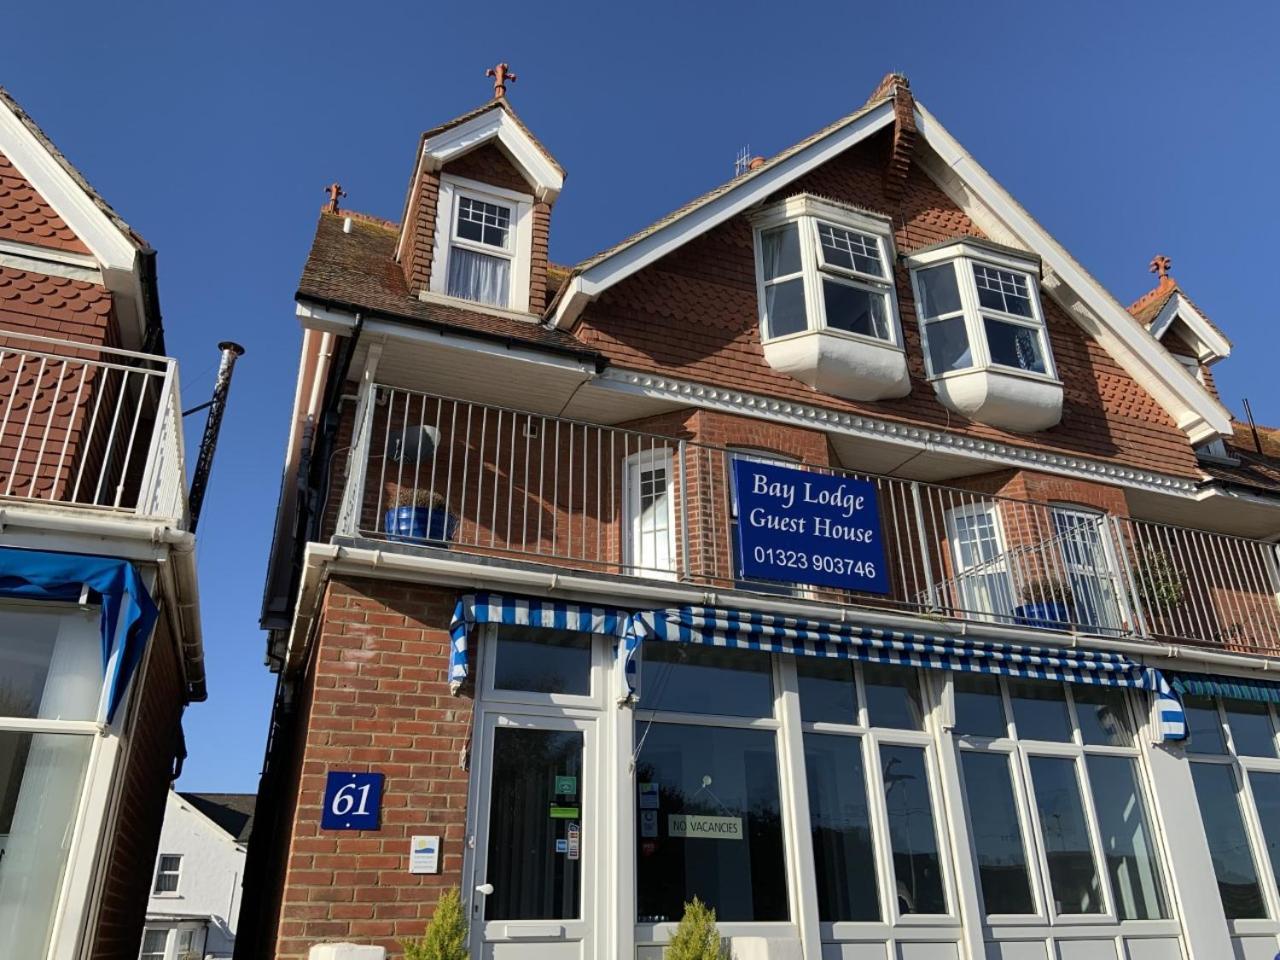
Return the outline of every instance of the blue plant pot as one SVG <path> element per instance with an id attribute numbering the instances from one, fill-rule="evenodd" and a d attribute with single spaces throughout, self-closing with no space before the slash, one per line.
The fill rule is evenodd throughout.
<path id="1" fill-rule="evenodd" d="M 384 531 L 390 539 L 403 541 L 418 540 L 428 540 L 446 543 L 452 541 L 456 533 L 458 520 L 446 510 L 438 507 L 401 506 L 387 509 L 384 519 Z"/>
<path id="2" fill-rule="evenodd" d="M 1062 629 L 1070 625 L 1072 618 L 1070 610 L 1066 604 L 1054 601 L 1044 603 L 1026 604 L 1016 607 L 1013 612 L 1015 621 L 1018 625 L 1048 629 Z"/>

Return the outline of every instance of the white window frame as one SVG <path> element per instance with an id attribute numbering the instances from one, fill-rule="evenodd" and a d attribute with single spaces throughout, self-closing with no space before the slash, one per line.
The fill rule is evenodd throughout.
<path id="1" fill-rule="evenodd" d="M 1075 577 L 1092 578 L 1102 582 L 1104 591 L 1109 588 L 1110 596 L 1090 597 L 1092 606 L 1106 608 L 1094 610 L 1102 616 L 1101 622 L 1089 624 L 1079 623 L 1082 627 L 1117 633 L 1131 616 L 1124 602 L 1125 593 L 1120 580 L 1120 567 L 1115 553 L 1108 515 L 1101 511 L 1068 503 L 1050 503 L 1049 508 L 1054 537 L 1058 540 L 1058 554 L 1074 595 L 1076 590 Z M 1102 569 L 1082 569 L 1070 560 L 1067 553 L 1065 536 L 1058 526 L 1059 516 L 1081 519 L 1096 529 L 1100 554 L 1096 559 L 1102 563 Z M 1076 595 L 1075 620 L 1080 621 L 1080 601 Z"/>
<path id="2" fill-rule="evenodd" d="M 530 276 L 532 258 L 533 196 L 444 173 L 439 184 L 433 256 L 429 289 L 431 293 L 445 298 L 452 303 L 467 305 L 467 309 L 507 311 L 528 315 Z M 505 304 L 489 304 L 448 296 L 449 257 L 455 245 L 481 254 L 508 258 L 510 262 L 509 302 Z M 458 200 L 462 197 L 511 208 L 511 220 L 508 237 L 509 248 L 505 250 L 457 237 Z"/>
<path id="3" fill-rule="evenodd" d="M 1016 586 L 1009 563 L 1007 542 L 999 503 L 994 501 L 980 501 L 948 509 L 945 513 L 945 525 L 956 592 L 966 606 L 962 611 L 966 617 L 1007 623 L 1012 619 L 1017 602 Z M 958 520 L 987 515 L 991 518 L 997 553 L 995 560 L 983 562 L 980 566 L 986 568 L 986 572 L 974 575 L 970 573 L 978 567 L 963 567 L 959 549 L 960 541 Z M 986 576 L 997 574 L 1003 575 L 1011 607 L 1006 611 L 969 609 L 973 576 Z"/>
<path id="4" fill-rule="evenodd" d="M 806 195 L 785 200 L 752 219 L 756 271 L 758 312 L 762 342 L 774 342 L 819 332 L 902 350 L 903 339 L 897 301 L 894 268 L 896 257 L 891 220 Z M 824 280 L 831 280 L 882 296 L 886 302 L 887 339 L 831 327 L 827 324 L 822 284 Z M 879 277 L 839 265 L 826 263 L 819 237 L 819 223 L 870 236 L 878 242 L 883 275 Z M 766 306 L 766 287 L 803 276 L 806 327 L 803 331 L 772 337 Z M 762 234 L 790 223 L 797 224 L 801 258 L 801 272 L 765 280 Z"/>
<path id="5" fill-rule="evenodd" d="M 927 376 L 931 381 L 981 370 L 987 370 L 1055 383 L 1059 383 L 1039 289 L 1039 268 L 1035 262 L 1000 253 L 972 243 L 959 242 L 913 255 L 908 260 Z M 994 320 L 1036 331 L 1045 366 L 1044 374 L 992 361 L 983 316 L 989 316 Z M 1016 273 L 1026 278 L 1034 318 L 1028 318 L 981 306 L 973 266 L 979 266 Z M 964 316 L 971 361 L 970 366 L 942 371 L 934 370 L 928 347 L 929 327 L 938 321 Z M 923 312 L 923 302 L 918 274 L 923 269 L 950 263 L 955 272 L 962 310 L 926 319 Z"/>
<path id="6" fill-rule="evenodd" d="M 150 957 L 158 956 L 166 960 L 174 956 L 175 940 L 174 936 L 175 928 L 165 927 L 145 926 L 144 928 L 139 950 L 139 960 L 146 960 Z M 144 952 L 147 933 L 164 933 L 164 946 L 158 954 L 156 951 Z"/>
<path id="7" fill-rule="evenodd" d="M 607 638 L 597 634 L 585 634 L 590 640 L 590 693 L 586 695 L 515 690 L 496 687 L 499 624 L 488 624 L 479 629 L 483 653 L 480 657 L 479 670 L 481 688 L 486 701 L 497 704 L 600 709 L 605 705 L 605 693 L 608 687 L 607 673 L 608 663 Z M 540 627 L 526 627 L 530 631 L 538 631 Z"/>
<path id="8" fill-rule="evenodd" d="M 1172 885 L 1169 859 L 1141 747 L 1142 713 L 1135 708 L 1132 695 L 1122 688 L 1132 742 L 1129 746 L 1085 745 L 1071 683 L 1060 683 L 1071 730 L 1070 741 L 1027 740 L 1019 736 L 1006 676 L 995 676 L 1006 725 L 1006 736 L 993 738 L 954 731 L 950 737 L 955 752 L 965 827 L 969 834 L 969 849 L 975 851 L 961 754 L 969 751 L 1003 755 L 1011 759 L 1011 783 L 1028 873 L 1034 913 L 981 915 L 983 929 L 1049 926 L 1062 929 L 1063 940 L 1076 935 L 1070 928 L 1107 927 L 1128 931 L 1164 929 L 1176 933 L 1179 923 L 1179 907 Z M 1101 831 L 1086 761 L 1090 755 L 1124 757 L 1133 763 L 1158 871 L 1157 881 L 1167 917 L 1151 920 L 1120 920 L 1101 839 Z M 1054 909 L 1051 877 L 1035 799 L 1029 761 L 1035 757 L 1072 759 L 1102 899 L 1102 912 L 1088 914 L 1059 913 Z M 979 910 L 983 905 L 976 852 L 970 860 Z"/>
<path id="9" fill-rule="evenodd" d="M 151 896 L 158 898 L 179 898 L 181 894 L 184 855 L 180 853 L 174 853 L 160 852 L 156 858 L 156 863 L 152 883 Z M 161 876 L 176 874 L 174 889 L 162 891 L 158 889 Z M 178 869 L 174 871 L 166 871 L 161 869 L 162 862 L 164 857 L 176 857 L 178 861 Z"/>
<path id="10" fill-rule="evenodd" d="M 640 451 L 625 457 L 623 468 L 622 500 L 624 513 L 623 534 L 624 571 L 630 575 L 667 580 L 677 580 L 681 560 L 677 552 L 679 545 L 676 527 L 676 488 L 672 450 L 664 446 Z M 639 505 L 641 472 L 656 468 L 664 469 L 666 478 L 667 532 L 665 543 L 670 561 L 670 570 L 642 565 L 646 541 L 656 548 L 658 543 L 656 534 L 648 534 L 638 529 L 641 519 Z"/>
<path id="11" fill-rule="evenodd" d="M 1188 742 L 1187 759 L 1188 763 L 1226 766 L 1230 769 L 1236 785 L 1236 796 L 1262 894 L 1269 916 L 1265 918 L 1226 919 L 1227 925 L 1233 937 L 1260 935 L 1280 936 L 1280 877 L 1273 869 L 1267 849 L 1267 842 L 1254 798 L 1252 777 L 1254 773 L 1280 774 L 1280 756 L 1268 758 L 1243 755 L 1238 752 L 1227 716 L 1225 698 L 1214 697 L 1224 746 L 1224 753 L 1201 753 L 1195 751 L 1194 737 Z M 1280 714 L 1275 704 L 1267 704 L 1275 744 Z M 1210 878 L 1212 895 L 1217 895 L 1217 876 Z M 1199 817 L 1198 798 L 1192 799 Z"/>

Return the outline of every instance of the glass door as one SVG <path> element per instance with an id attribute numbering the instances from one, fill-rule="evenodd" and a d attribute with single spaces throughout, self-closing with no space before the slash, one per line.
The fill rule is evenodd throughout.
<path id="1" fill-rule="evenodd" d="M 626 511 L 626 558 L 627 572 L 642 576 L 675 579 L 675 529 L 674 498 L 672 494 L 672 461 L 670 449 L 658 448 L 635 454 L 627 459 L 624 478 Z"/>
<path id="2" fill-rule="evenodd" d="M 472 955 L 478 958 L 517 955 L 528 960 L 591 960 L 595 955 L 592 925 L 596 885 L 595 866 L 597 839 L 594 721 L 495 713 L 484 717 L 475 867 L 472 901 Z"/>

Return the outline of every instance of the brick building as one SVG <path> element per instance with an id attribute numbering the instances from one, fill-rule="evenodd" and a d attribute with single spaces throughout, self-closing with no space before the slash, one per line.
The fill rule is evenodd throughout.
<path id="1" fill-rule="evenodd" d="M 421 136 L 400 224 L 330 206 L 321 215 L 296 298 L 305 338 L 262 618 L 279 683 L 236 956 L 299 959 L 318 943 L 345 941 L 388 949 L 422 929 L 442 888 L 462 888 L 475 957 L 657 958 L 691 896 L 712 904 L 737 957 L 858 959 L 1265 958 L 1280 946 L 1280 773 L 1272 670 L 1280 639 L 1274 543 L 1280 524 L 1280 452 L 1266 430 L 1256 444 L 1219 402 L 1211 368 L 1232 346 L 1156 259 L 1154 291 L 1126 310 L 1023 210 L 915 99 L 905 77 L 889 75 L 856 111 L 572 269 L 549 264 L 546 245 L 565 171 L 518 118 L 505 94 Z"/>
<path id="2" fill-rule="evenodd" d="M 206 696 L 194 546 L 188 512 L 176 362 L 165 356 L 155 272 L 155 253 L 84 180 L 15 101 L 0 93 L 0 956 L 38 960 L 136 960 L 169 784 L 184 755 L 180 720 L 186 703 Z"/>

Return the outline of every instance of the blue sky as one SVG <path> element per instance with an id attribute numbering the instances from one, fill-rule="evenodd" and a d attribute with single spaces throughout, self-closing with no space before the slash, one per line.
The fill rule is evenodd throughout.
<path id="1" fill-rule="evenodd" d="M 291 300 L 328 181 L 341 180 L 351 208 L 399 219 L 418 132 L 481 103 L 491 92 L 484 68 L 506 59 L 518 75 L 511 102 L 570 173 L 553 218 L 550 255 L 559 263 L 580 260 L 729 176 L 739 147 L 770 155 L 859 105 L 887 70 L 906 71 L 916 94 L 991 173 L 1125 303 L 1150 289 L 1147 261 L 1158 251 L 1173 257 L 1175 277 L 1235 341 L 1235 354 L 1216 370 L 1225 401 L 1235 411 L 1248 395 L 1260 420 L 1280 424 L 1280 397 L 1274 390 L 1275 316 L 1254 277 L 1272 275 L 1272 234 L 1280 209 L 1274 175 L 1280 66 L 1272 41 L 1280 30 L 1280 6 L 1235 4 L 807 3 L 468 4 L 247 2 L 93 4 L 63 1 L 11 12 L 5 24 L 34 42 L 7 45 L 0 78 L 87 177 L 159 251 L 160 288 L 170 350 L 180 358 L 186 406 L 207 398 L 221 338 L 239 339 L 249 350 L 239 369 L 200 530 L 199 556 L 210 700 L 188 711 L 185 789 L 255 790 L 273 689 L 257 620 L 300 340 Z M 192 452 L 203 424 L 187 422 Z"/>

